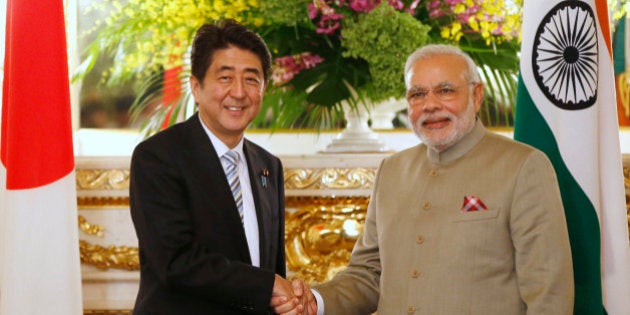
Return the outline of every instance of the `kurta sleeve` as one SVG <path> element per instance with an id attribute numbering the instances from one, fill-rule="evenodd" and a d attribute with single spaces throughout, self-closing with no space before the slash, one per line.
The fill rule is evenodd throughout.
<path id="1" fill-rule="evenodd" d="M 527 314 L 573 314 L 574 289 L 572 259 L 567 227 L 562 201 L 554 169 L 547 157 L 539 151 L 533 151 L 518 171 L 518 177 L 515 183 L 511 209 L 510 230 L 515 250 L 515 261 L 518 284 L 520 294 L 527 307 Z"/>
<path id="2" fill-rule="evenodd" d="M 376 216 L 376 212 L 380 209 L 376 208 L 376 199 L 380 171 L 384 162 L 383 160 L 376 177 L 371 199 L 368 208 L 363 233 L 356 243 L 347 268 L 341 271 L 330 281 L 314 287 L 321 295 L 324 301 L 326 315 L 361 315 L 370 314 L 376 311 L 379 298 L 379 284 L 381 271 Z"/>

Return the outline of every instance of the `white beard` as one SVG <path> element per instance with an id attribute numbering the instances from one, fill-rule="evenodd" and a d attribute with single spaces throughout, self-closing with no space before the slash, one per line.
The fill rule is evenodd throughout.
<path id="1" fill-rule="evenodd" d="M 465 135 L 469 133 L 474 128 L 476 116 L 475 107 L 471 97 L 465 111 L 458 116 L 451 113 L 444 113 L 428 115 L 418 120 L 412 125 L 415 133 L 421 140 L 424 143 L 428 146 L 439 152 L 444 150 L 456 143 Z M 440 137 L 430 136 L 423 131 L 423 123 L 428 119 L 434 119 L 437 118 L 449 118 L 453 125 L 453 129 L 449 134 Z"/>

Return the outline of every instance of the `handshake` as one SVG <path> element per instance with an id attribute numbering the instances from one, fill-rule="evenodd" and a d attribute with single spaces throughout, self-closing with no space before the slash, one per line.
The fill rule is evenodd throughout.
<path id="1" fill-rule="evenodd" d="M 317 315 L 317 304 L 314 296 L 308 285 L 301 279 L 296 279 L 291 282 L 276 274 L 272 294 L 270 305 L 275 313 L 286 315 Z"/>

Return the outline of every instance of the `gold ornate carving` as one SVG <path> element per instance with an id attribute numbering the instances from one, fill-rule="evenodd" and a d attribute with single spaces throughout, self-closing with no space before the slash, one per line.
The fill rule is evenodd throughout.
<path id="1" fill-rule="evenodd" d="M 97 236 L 102 237 L 104 233 L 104 229 L 101 225 L 90 224 L 83 216 L 79 215 L 78 217 L 79 225 L 80 230 L 89 235 L 93 235 Z"/>
<path id="2" fill-rule="evenodd" d="M 357 197 L 303 196 L 287 196 L 286 201 L 287 207 L 296 207 L 301 209 L 292 214 L 287 214 L 286 222 L 286 235 L 287 257 L 290 269 L 295 270 L 303 277 L 307 277 L 311 281 L 322 281 L 327 279 L 327 274 L 336 271 L 332 266 L 342 267 L 346 264 L 354 242 L 353 222 L 363 223 L 365 210 L 369 201 L 369 197 L 361 196 Z M 111 268 L 129 270 L 139 270 L 138 248 L 130 246 L 118 246 L 112 245 L 105 247 L 80 240 L 80 247 L 81 261 L 86 264 L 95 266 L 101 269 L 107 269 Z M 103 236 L 104 228 L 98 225 L 91 224 L 83 217 L 79 215 L 79 226 L 82 231 L 90 235 Z M 307 223 L 316 223 L 332 231 L 318 236 L 312 230 L 307 238 L 303 238 Z M 303 265 L 305 261 L 315 261 L 319 262 L 323 259 L 332 263 L 323 264 L 319 267 L 304 268 L 310 263 Z M 337 245 L 333 244 L 335 237 L 340 238 Z M 331 249 L 341 243 L 341 248 Z M 334 236 L 335 232 L 340 235 Z"/>
<path id="3" fill-rule="evenodd" d="M 77 190 L 126 190 L 129 186 L 129 169 L 77 169 L 76 174 Z"/>
<path id="4" fill-rule="evenodd" d="M 369 202 L 369 196 L 285 196 L 285 204 L 287 208 L 299 208 L 311 206 L 327 206 L 325 207 L 345 205 L 367 206 Z"/>
<path id="5" fill-rule="evenodd" d="M 77 203 L 79 207 L 112 207 L 110 206 L 129 207 L 129 196 L 94 196 L 86 197 L 82 196 L 77 198 Z"/>
<path id="6" fill-rule="evenodd" d="M 84 310 L 83 313 L 85 315 L 130 315 L 134 312 L 131 310 Z"/>
<path id="7" fill-rule="evenodd" d="M 328 280 L 337 272 L 346 266 L 355 242 L 362 231 L 367 207 L 363 204 L 358 205 L 344 204 L 330 206 L 306 206 L 291 214 L 287 214 L 286 223 L 286 238 L 285 243 L 287 254 L 287 265 L 290 270 L 295 272 L 294 277 L 305 279 L 308 283 L 318 283 Z"/>
<path id="8" fill-rule="evenodd" d="M 139 270 L 139 263 L 138 248 L 129 246 L 116 246 L 112 245 L 105 247 L 98 245 L 91 244 L 80 239 L 80 254 L 81 262 L 103 269 L 114 268 L 128 270 Z"/>
<path id="9" fill-rule="evenodd" d="M 302 168 L 300 169 L 285 169 L 285 189 L 371 189 L 376 173 L 376 168 Z M 77 190 L 126 190 L 129 186 L 129 169 L 77 169 L 76 174 Z"/>
<path id="10" fill-rule="evenodd" d="M 285 189 L 296 189 L 300 190 L 311 189 L 371 189 L 376 173 L 376 168 L 320 168 L 308 169 L 285 169 Z"/>

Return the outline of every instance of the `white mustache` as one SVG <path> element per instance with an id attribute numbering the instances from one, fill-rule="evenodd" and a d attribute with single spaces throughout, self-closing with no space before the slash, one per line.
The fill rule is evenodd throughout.
<path id="1" fill-rule="evenodd" d="M 445 119 L 453 121 L 456 117 L 456 116 L 450 113 L 443 113 L 439 114 L 432 114 L 423 117 L 416 122 L 420 126 L 425 125 L 423 124 L 427 121 L 432 121 L 445 120 Z"/>

